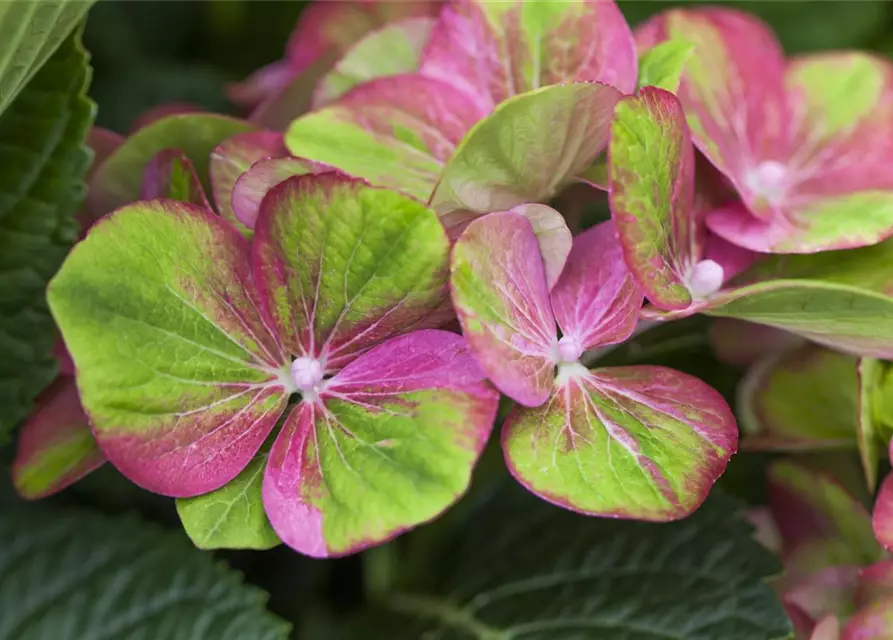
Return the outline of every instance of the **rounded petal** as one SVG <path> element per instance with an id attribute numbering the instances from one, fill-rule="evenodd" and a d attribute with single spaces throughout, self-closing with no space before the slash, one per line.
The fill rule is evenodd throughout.
<path id="1" fill-rule="evenodd" d="M 262 159 L 258 161 L 240 175 L 233 186 L 231 196 L 231 209 L 240 223 L 249 229 L 254 229 L 263 199 L 272 188 L 289 178 L 306 174 L 323 172 L 328 169 L 314 162 L 292 157 Z"/>
<path id="2" fill-rule="evenodd" d="M 358 85 L 378 78 L 418 71 L 421 60 L 422 51 L 435 23 L 434 17 L 413 17 L 391 23 L 369 33 L 350 48 L 329 73 L 319 81 L 313 96 L 313 107 L 317 109 L 337 99 Z"/>
<path id="3" fill-rule="evenodd" d="M 611 212 L 627 264 L 651 303 L 660 309 L 679 310 L 688 308 L 694 299 L 692 275 L 705 250 L 706 234 L 702 212 L 694 210 L 694 149 L 680 102 L 672 93 L 655 87 L 645 87 L 635 95 L 622 98 L 615 107 L 609 150 L 609 192 Z"/>
<path id="4" fill-rule="evenodd" d="M 269 131 L 253 131 L 235 135 L 225 140 L 215 147 L 211 154 L 209 170 L 213 196 L 217 210 L 223 218 L 239 226 L 232 201 L 234 186 L 239 178 L 243 174 L 254 164 L 262 159 L 287 155 L 282 134 Z"/>
<path id="5" fill-rule="evenodd" d="M 174 201 L 152 201 L 133 204 L 106 217 L 74 248 L 49 286 L 48 301 L 76 366 L 81 398 L 103 453 L 127 477 L 144 488 L 169 496 L 185 497 L 208 492 L 230 481 L 250 462 L 283 411 L 292 385 L 286 377 L 288 359 L 262 316 L 251 273 L 249 244 L 232 226 L 206 210 Z"/>
<path id="6" fill-rule="evenodd" d="M 893 474 L 890 474 L 882 483 L 876 499 L 872 516 L 872 523 L 874 534 L 879 543 L 889 550 L 893 549 Z"/>
<path id="7" fill-rule="evenodd" d="M 637 366 L 587 371 L 578 365 L 557 386 L 547 403 L 535 409 L 516 407 L 508 417 L 502 429 L 502 446 L 511 474 L 530 491 L 556 505 L 590 515 L 654 521 L 678 520 L 694 512 L 703 502 L 737 448 L 737 428 L 731 411 L 720 394 L 696 378 L 663 367 Z"/>
<path id="8" fill-rule="evenodd" d="M 263 200 L 252 246 L 254 273 L 268 317 L 289 353 L 295 356 L 309 356 L 321 360 L 328 372 L 335 372 L 364 351 L 389 338 L 415 329 L 443 325 L 442 305 L 447 299 L 449 242 L 433 211 L 418 201 L 395 192 L 370 186 L 365 182 L 332 172 L 292 177 L 273 188 Z"/>
<path id="9" fill-rule="evenodd" d="M 38 399 L 36 409 L 21 428 L 19 432 L 16 457 L 12 466 L 13 483 L 20 496 L 29 499 L 42 498 L 64 489 L 103 464 L 105 460 L 94 438 L 80 402 L 73 378 L 59 377 Z"/>
<path id="10" fill-rule="evenodd" d="M 551 309 L 543 261 L 533 228 L 524 216 L 513 212 L 501 212 L 487 215 L 474 221 L 466 228 L 453 248 L 450 281 L 453 303 L 465 337 L 472 352 L 495 385 L 514 400 L 527 406 L 537 406 L 549 397 L 554 377 L 557 331 Z"/>
<path id="11" fill-rule="evenodd" d="M 558 282 L 551 292 L 551 306 L 563 335 L 572 337 L 584 349 L 623 342 L 632 334 L 638 321 L 638 313 L 643 303 L 643 294 L 623 260 L 614 224 L 609 221 L 593 227 L 575 238 L 570 256 Z"/>
<path id="12" fill-rule="evenodd" d="M 476 461 L 490 433 L 498 404 L 498 393 L 488 385 L 460 335 L 428 329 L 388 341 L 360 357 L 332 378 L 316 403 L 303 402 L 288 418 L 271 451 L 263 486 L 264 504 L 274 529 L 287 545 L 311 557 L 343 556 L 386 541 L 444 511 L 466 491 Z"/>
<path id="13" fill-rule="evenodd" d="M 445 166 L 430 201 L 447 228 L 451 229 L 481 214 L 508 210 L 521 204 L 548 201 L 587 168 L 608 145 L 613 107 L 622 94 L 613 87 L 599 83 L 576 82 L 544 87 L 512 98 L 500 104 L 494 112 L 476 124 L 463 140 Z"/>
<path id="14" fill-rule="evenodd" d="M 293 155 L 334 167 L 350 175 L 365 179 L 375 185 L 401 190 L 421 200 L 429 199 L 446 162 L 465 135 L 483 114 L 464 93 L 446 83 L 414 74 L 385 77 L 358 86 L 334 103 L 294 120 L 286 133 L 286 144 Z"/>
<path id="15" fill-rule="evenodd" d="M 488 111 L 508 98 L 540 87 L 574 81 L 596 81 L 611 85 L 628 94 L 635 88 L 637 59 L 632 35 L 624 17 L 613 0 L 512 0 L 501 2 L 489 2 L 482 0 L 461 0 L 449 3 L 442 11 L 423 55 L 422 73 L 459 86 Z"/>

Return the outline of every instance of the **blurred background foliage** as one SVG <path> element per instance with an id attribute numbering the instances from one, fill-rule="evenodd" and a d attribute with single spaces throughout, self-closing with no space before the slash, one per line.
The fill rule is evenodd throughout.
<path id="1" fill-rule="evenodd" d="M 92 54 L 95 71 L 92 95 L 100 106 L 97 124 L 125 133 L 139 115 L 149 107 L 168 102 L 189 102 L 217 112 L 235 113 L 223 94 L 225 83 L 239 81 L 255 69 L 282 56 L 286 40 L 306 1 L 244 0 L 171 1 L 133 0 L 125 2 L 105 0 L 93 8 L 84 39 Z M 893 2 L 848 0 L 826 1 L 799 1 L 765 0 L 761 2 L 712 2 L 740 8 L 759 15 L 774 27 L 787 51 L 792 53 L 832 49 L 863 48 L 893 55 Z M 707 4 L 701 1 L 680 3 L 631 0 L 621 0 L 620 5 L 633 25 L 674 4 Z"/>

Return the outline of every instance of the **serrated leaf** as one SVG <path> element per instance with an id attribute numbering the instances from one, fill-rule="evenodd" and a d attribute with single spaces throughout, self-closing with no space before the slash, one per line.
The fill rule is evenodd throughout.
<path id="1" fill-rule="evenodd" d="M 694 45 L 684 41 L 668 41 L 649 48 L 639 56 L 638 76 L 637 87 L 654 86 L 676 93 L 686 62 L 694 50 Z"/>
<path id="2" fill-rule="evenodd" d="M 775 450 L 850 449 L 857 447 L 857 426 L 862 410 L 857 358 L 808 343 L 798 348 L 786 350 L 770 356 L 750 370 L 739 388 L 738 407 L 742 430 L 746 435 L 742 445 L 746 448 Z"/>
<path id="3" fill-rule="evenodd" d="M 333 173 L 293 177 L 279 184 L 263 199 L 253 244 L 254 274 L 269 318 L 286 351 L 296 356 L 307 356 L 324 361 L 326 372 L 335 372 L 369 348 L 393 336 L 418 328 L 438 326 L 449 318 L 438 312 L 447 300 L 448 240 L 434 213 L 418 201 L 392 191 L 371 187 L 366 182 Z"/>
<path id="4" fill-rule="evenodd" d="M 430 201 L 449 230 L 483 213 L 507 210 L 521 204 L 547 201 L 589 165 L 607 145 L 609 139 L 612 109 L 621 96 L 618 90 L 606 84 L 576 82 L 544 87 L 512 97 L 499 105 L 494 112 L 474 126 L 448 161 Z"/>
<path id="5" fill-rule="evenodd" d="M 125 138 L 119 134 L 103 128 L 94 126 L 90 130 L 87 136 L 86 145 L 93 154 L 92 161 L 85 177 L 88 188 L 96 171 L 103 161 L 124 142 Z M 76 215 L 76 219 L 83 233 L 105 212 L 94 212 L 85 201 Z"/>
<path id="6" fill-rule="evenodd" d="M 268 457 L 267 452 L 260 452 L 238 476 L 216 491 L 191 498 L 181 498 L 176 501 L 177 511 L 186 532 L 199 549 L 270 549 L 282 543 L 271 526 L 262 502 L 262 491 L 263 475 Z"/>
<path id="7" fill-rule="evenodd" d="M 209 173 L 209 166 L 212 152 L 220 142 L 237 134 L 253 130 L 254 126 L 244 121 L 215 114 L 200 114 L 190 113 L 165 117 L 142 128 L 132 135 L 99 166 L 92 180 L 88 203 L 95 212 L 107 213 L 139 199 L 144 170 L 152 157 L 162 150 L 171 148 L 181 150 L 193 164 L 205 193 L 213 193 Z"/>
<path id="8" fill-rule="evenodd" d="M 780 569 L 776 559 L 753 539 L 751 527 L 743 521 L 739 504 L 721 495 L 713 496 L 697 513 L 682 522 L 660 525 L 582 518 L 577 514 L 563 512 L 523 495 L 499 492 L 472 514 L 473 526 L 447 558 L 448 574 L 435 593 L 399 593 L 385 598 L 381 610 L 370 612 L 341 636 L 350 639 L 413 640 L 430 636 L 453 640 L 523 638 L 550 640 L 643 640 L 655 638 L 678 640 L 781 640 L 792 637 L 791 625 L 779 601 L 765 580 Z"/>
<path id="9" fill-rule="evenodd" d="M 319 82 L 313 96 L 313 107 L 319 108 L 339 98 L 354 87 L 377 78 L 414 72 L 418 69 L 423 48 L 436 21 L 431 17 L 416 17 L 397 21 L 369 33 L 353 45 L 336 64 Z"/>
<path id="10" fill-rule="evenodd" d="M 489 435 L 498 405 L 498 393 L 488 384 L 460 335 L 437 330 L 424 330 L 397 337 L 366 352 L 335 375 L 321 390 L 317 401 L 305 399 L 288 417 L 272 449 L 264 480 L 263 501 L 274 529 L 289 546 L 312 557 L 342 556 L 385 541 L 442 513 L 464 493 L 470 483 L 471 473 Z"/>
<path id="11" fill-rule="evenodd" d="M 286 640 L 290 626 L 265 610 L 266 594 L 254 587 L 243 584 L 241 577 L 211 556 L 195 550 L 179 535 L 167 533 L 148 523 L 132 517 L 111 518 L 86 511 L 56 510 L 39 505 L 4 504 L 0 517 L 0 571 L 4 577 L 0 585 L 0 638 L 7 640 L 44 640 L 48 638 L 139 638 L 147 640 Z"/>
<path id="12" fill-rule="evenodd" d="M 83 179 L 91 159 L 83 144 L 93 119 L 93 105 L 85 96 L 90 74 L 86 56 L 75 33 L 62 44 L 0 117 L 0 166 L 4 167 L 0 183 L 0 277 L 0 404 L 3 408 L 0 420 L 0 441 L 28 413 L 35 397 L 54 377 L 56 365 L 51 352 L 58 333 L 44 301 L 46 283 L 59 266 L 77 234 L 74 216 L 84 197 Z M 42 11 L 36 3 L 5 3 L 0 9 L 10 16 L 22 11 Z M 27 29 L 31 27 L 23 23 L 18 26 Z"/>
<path id="13" fill-rule="evenodd" d="M 233 227 L 209 211 L 183 203 L 159 200 L 132 204 L 104 218 L 75 248 L 49 286 L 50 306 L 76 366 L 81 398 L 104 454 L 126 476 L 144 488 L 175 497 L 188 497 L 215 490 L 239 474 L 254 456 L 282 413 L 293 384 L 288 376 L 288 359 L 261 315 L 250 269 L 250 245 Z"/>
<path id="14" fill-rule="evenodd" d="M 444 165 L 466 133 L 484 113 L 472 103 L 464 93 L 448 83 L 417 75 L 403 75 L 381 78 L 357 87 L 334 103 L 295 120 L 287 130 L 285 139 L 288 149 L 293 155 L 334 167 L 350 175 L 368 180 L 371 184 L 401 190 L 423 201 L 428 201 Z"/>
<path id="15" fill-rule="evenodd" d="M 36 2 L 12 2 L 0 4 L 0 83 L 0 115 L 4 112 L 61 45 L 65 39 L 85 16 L 95 0 L 61 0 Z"/>
<path id="16" fill-rule="evenodd" d="M 441 13 L 424 51 L 421 72 L 460 87 L 486 111 L 515 95 L 550 85 L 578 81 L 596 81 L 611 85 L 626 94 L 635 87 L 636 61 L 634 42 L 626 21 L 613 0 L 519 0 L 500 2 L 468 0 L 463 2 L 448 3 Z"/>

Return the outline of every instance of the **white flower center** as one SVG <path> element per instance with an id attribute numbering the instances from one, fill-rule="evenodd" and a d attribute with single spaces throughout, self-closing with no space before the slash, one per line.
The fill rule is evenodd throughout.
<path id="1" fill-rule="evenodd" d="M 745 177 L 745 184 L 747 188 L 766 199 L 770 204 L 777 205 L 784 200 L 789 184 L 790 171 L 784 164 L 774 161 L 765 161 L 748 171 Z"/>
<path id="2" fill-rule="evenodd" d="M 712 260 L 707 259 L 696 263 L 689 276 L 688 287 L 693 298 L 698 299 L 704 299 L 717 292 L 722 286 L 724 278 L 724 272 L 722 266 Z"/>
<path id="3" fill-rule="evenodd" d="M 558 367 L 558 372 L 555 381 L 556 387 L 562 387 L 572 380 L 581 379 L 586 379 L 589 375 L 589 371 L 579 362 L 561 363 Z"/>
<path id="4" fill-rule="evenodd" d="M 308 356 L 304 356 L 295 359 L 291 366 L 291 374 L 295 384 L 300 392 L 305 398 L 312 399 L 319 393 L 324 374 L 324 369 L 320 361 Z"/>
<path id="5" fill-rule="evenodd" d="M 559 363 L 573 363 L 578 361 L 583 352 L 583 347 L 577 339 L 571 336 L 564 336 L 557 342 L 557 354 Z"/>

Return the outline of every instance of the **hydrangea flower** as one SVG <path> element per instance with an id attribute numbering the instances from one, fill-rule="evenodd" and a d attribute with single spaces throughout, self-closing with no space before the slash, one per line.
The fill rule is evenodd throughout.
<path id="1" fill-rule="evenodd" d="M 137 485 L 168 496 L 189 497 L 225 489 L 228 482 L 254 482 L 240 473 L 259 455 L 267 457 L 260 489 L 246 507 L 257 512 L 261 498 L 272 528 L 287 545 L 316 557 L 347 554 L 387 539 L 440 513 L 462 494 L 492 426 L 498 399 L 458 334 L 426 328 L 442 325 L 449 314 L 446 295 L 449 242 L 434 213 L 415 200 L 335 173 L 291 177 L 264 197 L 251 243 L 230 224 L 203 207 L 162 199 L 131 204 L 102 219 L 71 253 L 50 287 L 49 302 L 78 370 L 78 388 L 98 442 L 108 460 Z"/>
<path id="2" fill-rule="evenodd" d="M 294 121 L 285 135 L 288 148 L 296 156 L 329 165 L 382 186 L 399 189 L 431 204 L 453 236 L 480 214 L 547 200 L 579 176 L 607 146 L 613 105 L 636 86 L 637 60 L 632 33 L 614 2 L 602 0 L 574 1 L 541 0 L 500 2 L 457 0 L 447 3 L 432 26 L 417 24 L 413 39 L 417 46 L 418 33 L 430 34 L 423 46 L 408 47 L 406 26 L 375 35 L 375 46 L 384 47 L 389 41 L 409 54 L 401 63 L 403 69 L 412 68 L 412 52 L 418 56 L 412 71 L 394 75 L 392 68 L 366 69 L 361 82 L 331 103 Z"/>
<path id="3" fill-rule="evenodd" d="M 356 42 L 368 33 L 393 22 L 408 18 L 435 16 L 443 3 L 438 0 L 403 0 L 396 2 L 385 0 L 364 0 L 360 2 L 314 2 L 303 11 L 286 45 L 285 57 L 254 72 L 249 78 L 228 88 L 229 97 L 236 103 L 254 110 L 253 118 L 262 120 L 268 111 L 275 110 L 277 101 L 290 99 L 288 88 L 294 83 L 299 83 L 306 75 L 310 86 L 331 68 L 334 62 Z M 304 101 L 311 91 L 298 91 L 298 102 Z M 296 111 L 291 117 L 299 115 Z"/>
<path id="4" fill-rule="evenodd" d="M 732 183 L 743 201 L 711 212 L 706 221 L 711 230 L 730 242 L 755 251 L 777 253 L 806 253 L 871 245 L 893 234 L 893 110 L 893 65 L 878 57 L 858 52 L 821 53 L 787 59 L 770 28 L 751 15 L 725 8 L 675 9 L 660 14 L 638 29 L 635 40 L 643 50 L 667 39 L 688 41 L 695 48 L 688 59 L 678 92 L 697 146 Z"/>
<path id="5" fill-rule="evenodd" d="M 192 203 L 238 224 L 233 199 L 237 179 L 253 164 L 286 155 L 281 134 L 265 131 L 247 131 L 226 137 L 249 126 L 239 121 L 210 114 L 162 116 L 154 110 L 140 118 L 143 123 L 128 139 L 99 127 L 91 130 L 87 143 L 94 153 L 94 159 L 86 179 L 91 191 L 88 199 L 77 216 L 82 238 L 96 221 L 123 200 L 165 198 Z M 16 459 L 13 465 L 13 479 L 20 496 L 38 498 L 60 491 L 99 466 L 105 460 L 96 444 L 77 394 L 74 367 L 64 342 L 60 339 L 55 347 L 61 373 L 52 386 L 39 398 L 34 412 L 22 427 Z M 321 169 L 304 162 L 299 169 L 291 163 L 289 177 Z M 175 142 L 184 145 L 191 153 L 195 163 L 183 149 L 164 146 Z M 206 194 L 203 183 L 209 184 L 211 197 Z M 205 173 L 200 177 L 195 165 L 201 166 Z"/>
<path id="6" fill-rule="evenodd" d="M 578 235 L 557 284 L 549 291 L 537 241 L 530 223 L 517 212 L 492 213 L 469 224 L 456 243 L 453 253 L 451 284 L 454 304 L 469 346 L 494 385 L 519 404 L 511 411 L 502 428 L 502 446 L 511 472 L 525 487 L 553 503 L 588 514 L 662 521 L 684 517 L 699 506 L 737 448 L 737 428 L 730 409 L 719 394 L 698 379 L 658 365 L 587 369 L 580 360 L 586 350 L 626 340 L 635 329 L 643 295 L 622 260 L 613 224 L 607 222 Z"/>
<path id="7" fill-rule="evenodd" d="M 635 95 L 622 98 L 615 107 L 609 150 L 609 193 L 612 217 L 616 226 L 626 262 L 650 302 L 660 310 L 693 312 L 721 288 L 723 284 L 748 267 L 755 260 L 752 253 L 730 244 L 709 232 L 705 223 L 712 202 L 707 196 L 695 191 L 695 153 L 682 105 L 672 93 L 656 87 L 643 87 Z"/>
<path id="8" fill-rule="evenodd" d="M 865 508 L 831 475 L 788 460 L 778 460 L 769 467 L 767 482 L 769 502 L 767 517 L 756 519 L 761 537 L 782 559 L 786 571 L 773 582 L 800 638 L 812 640 L 880 640 L 885 637 L 893 616 L 893 564 L 872 537 L 871 520 Z"/>

